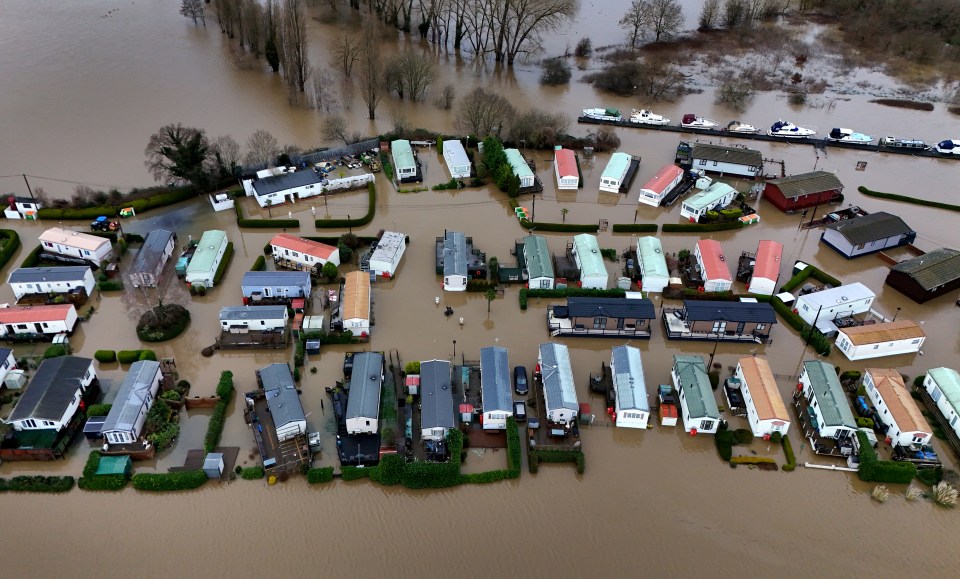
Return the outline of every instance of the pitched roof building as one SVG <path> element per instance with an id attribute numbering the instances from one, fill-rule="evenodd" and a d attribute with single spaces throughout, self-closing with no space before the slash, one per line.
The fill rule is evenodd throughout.
<path id="1" fill-rule="evenodd" d="M 960 288 L 960 251 L 947 248 L 939 248 L 908 260 L 899 263 L 892 267 L 885 283 L 903 293 L 918 303 L 922 303 L 946 293 L 951 293 Z"/>

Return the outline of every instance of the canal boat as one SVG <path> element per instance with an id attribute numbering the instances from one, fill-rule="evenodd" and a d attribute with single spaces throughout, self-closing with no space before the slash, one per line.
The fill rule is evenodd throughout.
<path id="1" fill-rule="evenodd" d="M 743 134 L 756 134 L 760 132 L 760 129 L 751 125 L 739 122 L 741 121 L 734 120 L 729 123 L 726 128 L 727 132 Z"/>
<path id="2" fill-rule="evenodd" d="M 960 155 L 960 140 L 954 139 L 950 140 L 945 140 L 938 143 L 933 147 L 935 151 L 941 154 Z"/>
<path id="3" fill-rule="evenodd" d="M 685 114 L 681 120 L 681 126 L 685 128 L 706 129 L 712 129 L 717 127 L 718 123 L 710 119 L 704 118 L 694 114 Z"/>
<path id="4" fill-rule="evenodd" d="M 847 128 L 833 128 L 827 136 L 827 140 L 835 142 L 840 142 L 866 144 L 870 143 L 875 139 L 871 136 L 856 132 Z"/>
<path id="5" fill-rule="evenodd" d="M 657 125 L 666 125 L 670 123 L 670 119 L 646 109 L 633 109 L 633 110 L 629 119 L 630 123 Z"/>
<path id="6" fill-rule="evenodd" d="M 925 150 L 929 147 L 924 141 L 915 139 L 905 139 L 892 136 L 888 136 L 881 138 L 878 142 L 879 146 L 886 147 L 904 149 L 910 149 Z"/>
<path id="7" fill-rule="evenodd" d="M 816 134 L 815 130 L 808 128 L 797 126 L 788 121 L 779 120 L 773 124 L 768 132 L 769 136 L 785 138 L 792 138 L 797 139 L 810 137 Z"/>
<path id="8" fill-rule="evenodd" d="M 618 109 L 610 108 L 591 108 L 582 110 L 583 116 L 588 118 L 606 121 L 618 121 L 622 120 L 622 116 Z"/>

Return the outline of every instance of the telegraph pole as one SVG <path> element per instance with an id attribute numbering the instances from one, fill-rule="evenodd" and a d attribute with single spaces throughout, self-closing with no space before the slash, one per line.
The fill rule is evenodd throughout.
<path id="1" fill-rule="evenodd" d="M 35 201 L 35 197 L 34 194 L 25 174 L 22 174 L 22 175 L 31 198 Z"/>

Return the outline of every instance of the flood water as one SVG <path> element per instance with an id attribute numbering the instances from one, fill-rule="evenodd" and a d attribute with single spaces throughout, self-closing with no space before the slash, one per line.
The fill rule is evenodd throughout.
<path id="1" fill-rule="evenodd" d="M 959 515 L 926 502 L 907 503 L 898 487 L 886 505 L 869 500 L 870 486 L 845 473 L 800 468 L 792 473 L 731 469 L 718 460 L 710 437 L 689 438 L 680 429 L 618 430 L 608 426 L 602 400 L 587 393 L 587 379 L 623 340 L 567 339 L 581 399 L 590 401 L 599 419 L 582 433 L 588 468 L 582 477 L 569 466 L 548 466 L 517 481 L 428 492 L 379 487 L 366 481 L 310 487 L 300 478 L 272 487 L 246 480 L 172 495 L 73 492 L 63 496 L 0 494 L 0 507 L 9 530 L 3 552 L 6 573 L 48 575 L 70 567 L 78 575 L 218 575 L 229 569 L 243 574 L 457 576 L 521 572 L 531 576 L 624 573 L 677 577 L 709 570 L 722 576 L 797 573 L 818 576 L 947 574 L 960 560 L 953 543 Z M 289 105 L 279 80 L 261 71 L 235 69 L 215 23 L 196 29 L 163 2 L 28 3 L 7 1 L 0 25 L 0 175 L 24 173 L 94 184 L 140 186 L 152 183 L 142 166 L 142 148 L 159 125 L 179 121 L 242 140 L 264 127 L 284 142 L 317 147 L 321 116 Z M 403 362 L 453 356 L 477 359 L 480 347 L 497 344 L 509 348 L 511 364 L 535 365 L 537 344 L 546 340 L 546 299 L 519 310 L 516 285 L 488 307 L 482 294 L 444 294 L 434 270 L 434 238 L 447 229 L 465 231 L 487 255 L 510 265 L 513 240 L 524 235 L 503 195 L 489 189 L 397 194 L 380 174 L 376 219 L 357 234 L 374 235 L 380 228 L 401 230 L 412 238 L 396 280 L 374 285 L 376 321 L 369 349 L 398 351 Z M 203 298 L 193 298 L 175 281 L 162 292 L 164 301 L 188 305 L 193 321 L 186 335 L 153 349 L 173 358 L 195 395 L 212 394 L 220 371 L 231 369 L 239 393 L 255 388 L 255 369 L 292 358 L 291 350 L 199 355 L 216 337 L 219 306 L 240 303 L 239 282 L 274 232 L 236 229 L 233 212 L 216 213 L 199 200 L 123 222 L 127 231 L 141 233 L 163 226 L 178 232 L 181 244 L 211 228 L 226 229 L 237 252 L 222 284 Z M 800 215 L 785 215 L 761 201 L 761 222 L 739 231 L 712 234 L 729 256 L 756 249 L 759 239 L 778 239 L 786 245 L 784 277 L 795 259 L 803 259 L 846 281 L 861 281 L 876 292 L 879 311 L 923 322 L 928 337 L 923 353 L 852 364 L 835 351 L 827 360 L 846 369 L 895 367 L 912 378 L 935 366 L 955 366 L 960 349 L 956 295 L 918 305 L 883 284 L 887 268 L 874 256 L 848 261 L 818 243 L 819 230 L 798 229 Z M 830 149 L 818 154 L 811 146 L 756 143 L 766 158 L 784 161 L 788 175 L 815 168 L 838 172 L 848 203 L 899 214 L 917 231 L 921 249 L 960 245 L 957 217 L 952 213 L 864 198 L 857 185 L 951 202 L 960 163 Z M 553 190 L 549 151 L 529 151 L 547 188 L 536 200 L 537 219 L 575 223 L 680 222 L 679 209 L 637 208 L 638 187 L 672 157 L 681 134 L 619 129 L 623 151 L 642 156 L 641 170 L 629 196 L 596 192 L 607 157 L 601 154 L 584 164 L 585 189 L 559 193 Z M 761 95 L 739 119 L 762 126 L 782 117 L 826 131 L 835 123 L 873 134 L 895 134 L 933 141 L 960 134 L 960 123 L 940 107 L 932 113 L 886 109 L 857 98 L 826 108 L 793 109 L 776 95 Z M 443 54 L 438 85 L 455 81 L 460 94 L 473 85 L 491 86 L 522 108 L 534 104 L 575 115 L 583 107 L 612 106 L 628 109 L 649 103 L 600 95 L 582 82 L 551 90 L 538 87 L 536 65 L 522 65 L 512 72 L 480 72 L 476 64 Z M 129 290 L 90 301 L 96 311 L 70 338 L 76 354 L 139 347 L 133 325 L 158 294 Z M 777 375 L 791 377 L 811 354 L 788 326 L 778 323 L 767 346 L 719 344 L 716 359 L 726 369 L 744 354 L 767 355 Z M 332 431 L 331 418 L 321 406 L 324 388 L 340 378 L 343 347 L 330 347 L 308 361 L 301 395 L 311 430 Z M 361 102 L 344 111 L 358 130 L 385 130 L 401 112 L 410 125 L 452 131 L 453 115 L 429 104 L 411 105 L 385 98 L 375 126 L 368 125 Z M 674 353 L 710 354 L 713 345 L 666 341 L 658 324 L 650 341 L 629 342 L 641 349 L 648 388 L 667 382 Z M 138 470 L 181 465 L 188 449 L 201 446 L 209 412 L 196 411 L 181 416 L 182 436 L 174 448 Z M 39 472 L 80 475 L 87 448 L 82 441 L 66 460 L 50 464 L 8 463 L 0 466 L 0 476 Z M 674 119 L 691 110 L 725 121 L 735 117 L 705 93 L 651 108 Z M 222 444 L 241 447 L 240 461 L 252 466 L 253 438 L 235 404 Z M 316 204 L 317 216 L 353 217 L 367 210 L 365 192 L 333 196 L 327 208 Z M 586 3 L 571 37 L 600 36 L 618 19 L 593 15 Z M 11 263 L 20 262 L 49 223 L 15 223 L 24 247 Z M 275 214 L 292 211 L 303 235 L 317 235 L 308 202 L 273 210 Z M 442 158 L 422 150 L 427 185 L 448 180 Z M 313 63 L 322 63 L 320 41 L 338 26 L 311 21 Z M 111 399 L 125 372 L 115 364 L 98 367 Z M 697 237 L 665 233 L 661 239 L 667 252 L 691 249 Z M 792 431 L 798 462 L 824 462 Z M 600 232 L 600 246 L 627 249 L 633 237 Z M 55 196 L 69 196 L 73 185 L 46 180 L 32 180 Z M 72 538 L 51 557 L 36 557 L 36 544 Z M 335 464 L 333 436 L 326 435 L 321 464 Z M 570 236 L 546 233 L 552 251 L 561 252 Z M 109 558 L 109 571 L 93 563 L 93 541 Z M 0 179 L 4 191 L 26 192 L 21 179 Z M 937 440 L 938 450 L 951 468 L 958 468 L 954 454 Z M 780 379 L 781 392 L 790 395 L 794 381 Z M 249 216 L 260 213 L 249 199 L 242 201 Z M 772 451 L 758 441 L 750 449 L 764 455 Z M 12 302 L 10 288 L 2 287 L 0 302 Z M 561 52 L 566 41 L 552 38 L 552 50 Z M 441 315 L 446 304 L 457 311 L 451 319 Z M 622 264 L 607 263 L 613 280 Z"/>

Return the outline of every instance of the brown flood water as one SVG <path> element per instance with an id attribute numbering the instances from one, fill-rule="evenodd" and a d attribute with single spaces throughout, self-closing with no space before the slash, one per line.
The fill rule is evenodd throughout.
<path id="1" fill-rule="evenodd" d="M 62 496 L 0 494 L 0 508 L 11 531 L 5 541 L 5 568 L 10 573 L 52 574 L 72 567 L 77 575 L 213 575 L 228 569 L 250 574 L 329 575 L 472 576 L 493 573 L 612 575 L 630 570 L 657 576 L 689 575 L 708 569 L 724 576 L 795 572 L 818 576 L 900 576 L 911 570 L 938 577 L 960 561 L 951 539 L 958 527 L 957 513 L 903 500 L 901 487 L 884 506 L 869 500 L 870 487 L 847 474 L 800 468 L 794 473 L 731 470 L 718 460 L 709 437 L 687 438 L 680 429 L 616 430 L 602 417 L 583 434 L 588 466 L 582 477 L 566 466 L 546 467 L 517 481 L 425 493 L 379 487 L 364 481 L 311 488 L 300 478 L 275 487 L 244 481 L 177 495 L 73 493 Z M 0 21 L 0 68 L 6 80 L 0 105 L 2 173 L 22 172 L 94 183 L 149 185 L 140 154 L 150 132 L 177 119 L 243 140 L 256 128 L 267 128 L 282 140 L 316 146 L 318 115 L 289 107 L 277 79 L 260 72 L 233 70 L 214 24 L 194 30 L 166 4 L 98 2 L 85 10 L 43 2 L 45 19 L 31 19 L 23 2 Z M 380 175 L 377 217 L 361 234 L 384 228 L 406 232 L 412 240 L 396 280 L 374 286 L 376 324 L 370 349 L 399 351 L 403 361 L 451 357 L 455 339 L 457 354 L 476 359 L 480 347 L 496 344 L 509 348 L 511 364 L 535 365 L 537 344 L 548 339 L 544 323 L 547 301 L 519 310 L 515 285 L 487 311 L 483 295 L 442 293 L 433 265 L 433 240 L 447 228 L 472 234 L 477 247 L 508 264 L 514 239 L 524 235 L 502 195 L 488 190 L 397 194 Z M 291 358 L 291 350 L 199 356 L 216 334 L 218 308 L 240 302 L 239 282 L 273 232 L 239 231 L 230 212 L 216 214 L 201 200 L 124 222 L 128 231 L 143 233 L 157 227 L 174 228 L 183 241 L 213 227 L 227 230 L 237 252 L 222 285 L 204 298 L 192 298 L 176 281 L 164 290 L 164 300 L 189 305 L 194 321 L 185 336 L 155 348 L 161 356 L 172 356 L 197 395 L 212 393 L 220 371 L 231 369 L 239 392 L 255 387 L 254 369 Z M 919 306 L 883 284 L 886 269 L 875 256 L 848 261 L 818 244 L 819 230 L 798 230 L 799 216 L 788 216 L 761 202 L 761 223 L 735 233 L 714 233 L 729 256 L 754 250 L 759 239 L 776 238 L 787 246 L 785 261 L 807 260 L 847 281 L 861 281 L 878 293 L 878 310 L 923 322 L 929 336 L 922 356 L 889 357 L 873 362 L 916 377 L 930 367 L 955 364 L 960 348 L 953 296 Z M 855 186 L 918 194 L 949 202 L 959 165 L 946 161 L 833 150 L 818 160 L 812 147 L 759 143 L 766 157 L 785 160 L 788 174 L 818 168 L 839 172 L 848 202 L 901 214 L 919 233 L 919 247 L 960 246 L 954 214 L 863 198 Z M 549 152 L 531 151 L 547 189 L 536 201 L 537 220 L 558 222 L 565 207 L 569 223 L 633 221 L 639 184 L 671 159 L 680 135 L 621 129 L 622 149 L 644 159 L 632 192 L 625 197 L 596 192 L 606 155 L 584 165 L 585 188 L 574 193 L 553 191 Z M 800 124 L 851 126 L 861 131 L 937 139 L 960 134 L 960 126 L 941 109 L 931 113 L 883 109 L 860 101 L 842 101 L 833 109 L 793 110 L 774 95 L 761 95 L 742 119 L 760 126 L 786 116 Z M 533 64 L 489 77 L 445 54 L 441 74 L 462 92 L 475 83 L 494 86 L 522 107 L 534 103 L 576 115 L 580 108 L 604 105 L 628 109 L 645 103 L 598 95 L 586 84 L 542 90 Z M 70 338 L 76 353 L 139 347 L 133 325 L 157 295 L 128 290 L 93 302 L 97 312 Z M 308 362 L 301 396 L 311 429 L 327 432 L 321 464 L 335 463 L 331 416 L 320 410 L 324 387 L 339 379 L 343 348 L 330 348 Z M 716 360 L 726 368 L 753 351 L 768 357 L 778 375 L 794 375 L 807 353 L 791 328 L 779 323 L 766 346 L 719 345 Z M 682 352 L 709 356 L 712 344 L 667 342 L 658 328 L 649 342 L 630 342 L 641 348 L 649 389 L 668 381 L 671 356 Z M 602 401 L 587 392 L 587 379 L 621 340 L 571 340 L 567 342 L 581 395 L 602 415 Z M 57 556 L 39 559 L 30 552 L 39 541 L 86 533 L 109 528 L 110 566 L 93 568 L 88 542 L 57 548 Z M 209 413 L 195 412 L 181 417 L 182 435 L 176 446 L 142 470 L 181 465 L 188 449 L 201 446 Z M 404 105 L 385 99 L 376 128 L 388 128 L 391 108 L 402 112 L 411 125 L 449 130 L 453 116 L 430 105 Z M 87 451 L 83 441 L 66 460 L 50 464 L 10 463 L 0 466 L 0 476 L 39 472 L 79 475 Z M 688 109 L 723 120 L 733 119 L 705 93 L 654 109 L 675 119 Z M 250 465 L 253 442 L 237 403 L 228 421 L 222 444 L 241 447 L 241 460 Z M 61 31 L 52 42 L 14 61 L 10 31 L 38 35 L 47 29 Z M 328 211 L 335 218 L 366 211 L 364 192 L 333 197 Z M 585 8 L 571 37 L 595 36 L 613 27 Z M 422 151 L 428 185 L 447 180 L 445 166 L 434 152 Z M 678 206 L 665 211 L 642 206 L 638 220 L 679 223 Z M 21 223 L 22 259 L 47 224 Z M 286 208 L 302 221 L 301 235 L 315 234 L 308 203 Z M 116 364 L 101 368 L 110 400 L 124 374 Z M 692 247 L 697 237 L 672 234 L 661 237 L 668 252 Z M 496 454 L 481 459 L 470 453 L 467 469 L 497 468 L 504 460 Z M 627 248 L 631 235 L 599 234 L 601 247 Z M 361 103 L 346 111 L 359 130 L 367 128 Z M 315 53 L 331 27 L 311 22 Z M 818 461 L 793 432 L 799 462 Z M 568 235 L 546 234 L 553 252 L 562 251 Z M 828 361 L 850 369 L 864 367 L 833 353 Z M 47 181 L 48 190 L 69 196 L 72 186 Z M 938 449 L 954 469 L 957 458 L 938 441 Z M 0 183 L 17 193 L 21 184 L 4 178 Z M 23 74 L 28 66 L 60 74 Z M 13 301 L 9 288 L 1 288 L 0 302 Z M 793 382 L 780 380 L 782 394 L 789 396 Z M 457 310 L 451 319 L 441 315 L 445 304 Z M 859 160 L 869 161 L 865 173 L 853 170 Z M 896 549 L 883 530 L 896 529 Z M 775 454 L 761 442 L 750 450 Z M 621 265 L 609 263 L 612 280 Z"/>

